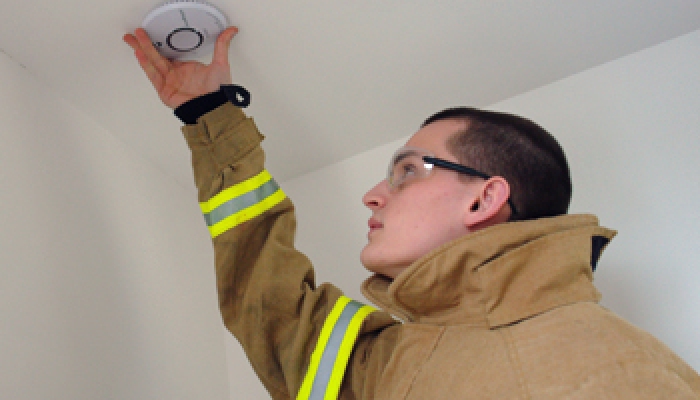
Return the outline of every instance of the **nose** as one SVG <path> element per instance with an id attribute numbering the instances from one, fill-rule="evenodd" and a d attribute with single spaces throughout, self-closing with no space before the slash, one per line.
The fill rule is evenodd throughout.
<path id="1" fill-rule="evenodd" d="M 386 204 L 387 194 L 389 193 L 387 181 L 386 180 L 382 180 L 365 194 L 362 199 L 364 205 L 373 211 L 383 208 Z"/>

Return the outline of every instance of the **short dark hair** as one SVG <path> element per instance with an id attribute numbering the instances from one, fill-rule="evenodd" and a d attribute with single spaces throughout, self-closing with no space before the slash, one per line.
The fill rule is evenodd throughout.
<path id="1" fill-rule="evenodd" d="M 555 138 L 539 125 L 528 119 L 511 114 L 466 107 L 457 107 L 440 111 L 424 121 L 422 127 L 440 120 L 452 119 L 466 122 L 466 128 L 450 137 L 446 144 L 447 148 L 461 163 L 490 175 L 504 177 L 511 187 L 511 198 L 517 209 L 517 213 L 510 220 L 525 220 L 566 214 L 571 200 L 572 186 L 569 168 L 564 151 Z"/>

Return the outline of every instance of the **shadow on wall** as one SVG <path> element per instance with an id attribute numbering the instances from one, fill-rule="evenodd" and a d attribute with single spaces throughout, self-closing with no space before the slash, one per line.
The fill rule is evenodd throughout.
<path id="1" fill-rule="evenodd" d="M 4 248 L 2 252 L 4 274 L 2 294 L 3 323 L 3 378 L 8 386 L 1 391 L 10 398 L 52 398 L 57 392 L 68 398 L 127 398 L 135 394 L 128 388 L 147 387 L 152 378 L 144 356 L 148 354 L 139 335 L 137 316 L 139 305 L 134 303 L 122 266 L 127 264 L 111 215 L 118 199 L 105 192 L 96 158 L 103 158 L 106 154 L 95 154 L 95 148 L 90 149 L 90 139 L 76 134 L 86 129 L 68 111 L 63 114 L 45 109 L 45 104 L 36 101 L 34 91 L 23 89 L 10 95 L 13 105 L 2 113 L 22 112 L 3 116 L 4 124 L 12 129 L 3 129 L 2 172 L 4 176 L 1 198 L 4 204 L 10 205 L 0 234 Z"/>

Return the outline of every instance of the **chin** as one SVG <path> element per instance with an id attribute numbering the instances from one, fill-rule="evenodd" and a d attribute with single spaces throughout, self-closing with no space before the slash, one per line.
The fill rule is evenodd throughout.
<path id="1" fill-rule="evenodd" d="M 378 260 L 374 259 L 368 255 L 363 252 L 361 255 L 361 262 L 366 269 L 371 272 L 380 275 L 384 276 L 393 280 L 395 278 L 408 266 L 403 263 L 390 262 L 387 260 Z"/>

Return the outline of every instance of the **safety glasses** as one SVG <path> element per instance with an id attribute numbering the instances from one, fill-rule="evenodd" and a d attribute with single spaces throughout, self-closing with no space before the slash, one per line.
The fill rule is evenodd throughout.
<path id="1" fill-rule="evenodd" d="M 436 167 L 452 170 L 467 175 L 481 178 L 487 180 L 492 176 L 482 172 L 466 166 L 435 157 L 435 155 L 424 149 L 406 146 L 399 149 L 393 156 L 389 164 L 387 172 L 387 180 L 390 190 L 395 191 L 412 182 L 427 178 L 432 172 L 435 166 Z M 516 209 L 510 197 L 508 201 L 513 216 L 517 213 Z"/>

